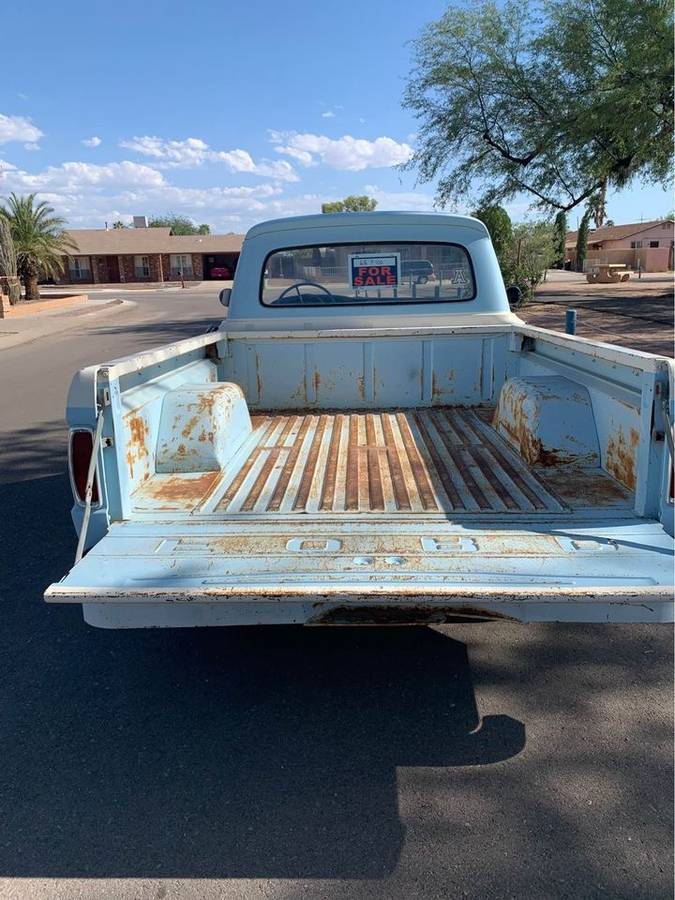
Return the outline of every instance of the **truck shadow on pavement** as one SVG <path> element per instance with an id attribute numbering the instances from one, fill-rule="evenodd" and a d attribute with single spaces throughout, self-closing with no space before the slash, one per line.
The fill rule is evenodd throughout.
<path id="1" fill-rule="evenodd" d="M 62 576 L 72 561 L 75 543 L 69 519 L 70 491 L 64 475 L 0 485 L 0 508 L 14 512 L 3 546 L 2 713 L 5 724 L 0 796 L 5 821 L 0 848 L 0 875 L 18 877 L 253 877 L 384 878 L 396 868 L 405 835 L 398 811 L 397 766 L 483 766 L 512 758 L 525 746 L 525 725 L 505 715 L 479 717 L 466 646 L 429 628 L 302 629 L 293 627 L 170 631 L 99 631 L 84 625 L 79 608 L 45 607 L 40 596 L 46 584 Z M 34 510 L 50 511 L 42 529 Z M 461 827 L 462 809 L 450 811 Z"/>

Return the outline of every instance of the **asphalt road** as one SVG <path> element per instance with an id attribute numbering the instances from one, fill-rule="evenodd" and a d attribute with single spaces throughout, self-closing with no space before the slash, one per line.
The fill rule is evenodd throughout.
<path id="1" fill-rule="evenodd" d="M 41 591 L 70 567 L 75 549 L 65 465 L 64 399 L 71 373 L 78 367 L 200 331 L 219 314 L 216 297 L 205 289 L 135 294 L 136 308 L 93 320 L 73 320 L 73 330 L 0 352 L 0 601 L 0 897 L 114 898 L 314 897 L 672 898 L 672 641 L 669 627 L 483 624 L 425 628 L 302 629 L 289 627 L 187 631 L 106 632 L 88 628 L 76 608 L 44 606 Z"/>

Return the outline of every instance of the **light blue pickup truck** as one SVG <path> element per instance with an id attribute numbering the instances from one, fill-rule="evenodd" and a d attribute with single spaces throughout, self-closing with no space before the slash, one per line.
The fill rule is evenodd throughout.
<path id="1" fill-rule="evenodd" d="M 656 356 L 529 326 L 511 312 L 489 236 L 480 221 L 460 216 L 377 212 L 301 217 L 258 224 L 246 237 L 232 290 L 220 294 L 227 313 L 218 330 L 79 371 L 69 392 L 70 468 L 79 541 L 74 568 L 44 593 L 48 603 L 81 603 L 87 623 L 108 628 L 270 624 L 436 623 L 496 619 L 523 621 L 658 622 L 673 618 L 672 361 Z"/>

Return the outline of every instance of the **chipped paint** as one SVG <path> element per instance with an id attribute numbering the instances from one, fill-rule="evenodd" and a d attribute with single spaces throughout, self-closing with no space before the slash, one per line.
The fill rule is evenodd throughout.
<path id="1" fill-rule="evenodd" d="M 149 478 L 151 457 L 147 444 L 150 428 L 142 413 L 136 410 L 126 414 L 123 421 L 129 436 L 127 441 L 125 457 L 131 480 L 133 481 L 137 473 L 142 481 Z"/>
<path id="2" fill-rule="evenodd" d="M 400 604 L 385 605 L 381 604 L 368 605 L 349 605 L 333 606 L 321 611 L 307 622 L 308 625 L 416 625 L 445 624 L 478 621 L 499 620 L 518 621 L 513 617 L 504 613 L 483 608 L 460 604 L 454 605 L 417 605 L 411 606 Z"/>
<path id="3" fill-rule="evenodd" d="M 135 497 L 135 502 L 144 506 L 150 501 L 153 508 L 161 510 L 178 509 L 191 509 L 200 505 L 208 496 L 220 476 L 219 472 L 207 472 L 196 475 L 162 475 L 156 476 L 141 486 Z"/>
<path id="4" fill-rule="evenodd" d="M 598 466 L 600 461 L 596 429 L 589 396 L 585 389 L 564 377 L 540 378 L 511 378 L 503 386 L 493 420 L 493 427 L 504 436 L 530 466 L 553 467 L 575 465 Z"/>
<path id="5" fill-rule="evenodd" d="M 188 420 L 186 424 L 183 428 L 181 432 L 182 436 L 186 438 L 190 437 L 193 430 L 200 420 L 199 415 L 194 415 Z M 176 420 L 176 424 L 178 425 L 180 421 Z"/>
<path id="6" fill-rule="evenodd" d="M 633 492 L 636 485 L 636 472 L 637 450 L 639 446 L 639 433 L 636 429 L 631 427 L 627 437 L 622 426 L 618 426 L 615 432 L 611 434 L 607 442 L 605 468 L 619 482 Z"/>
<path id="7" fill-rule="evenodd" d="M 357 384 L 359 396 L 361 400 L 365 400 L 365 376 L 361 375 L 357 377 Z"/>
<path id="8" fill-rule="evenodd" d="M 260 371 L 260 357 L 256 352 L 255 357 L 255 369 L 256 387 L 258 400 L 262 397 L 263 389 L 263 384 Z"/>
<path id="9" fill-rule="evenodd" d="M 229 455 L 251 433 L 250 419 L 240 386 L 229 382 L 212 385 L 187 385 L 167 393 L 163 399 L 159 427 L 159 439 L 157 447 L 157 471 L 161 473 L 218 471 L 226 461 Z"/>

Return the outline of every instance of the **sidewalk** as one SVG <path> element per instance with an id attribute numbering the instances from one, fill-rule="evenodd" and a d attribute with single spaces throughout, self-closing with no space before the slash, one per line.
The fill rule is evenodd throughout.
<path id="1" fill-rule="evenodd" d="M 69 330 L 82 320 L 94 316 L 100 316 L 133 308 L 137 305 L 134 301 L 112 297 L 90 298 L 86 303 L 56 311 L 45 311 L 24 317 L 0 319 L 0 351 L 32 342 L 48 335 L 61 333 Z M 49 293 L 43 293 L 46 298 Z"/>

